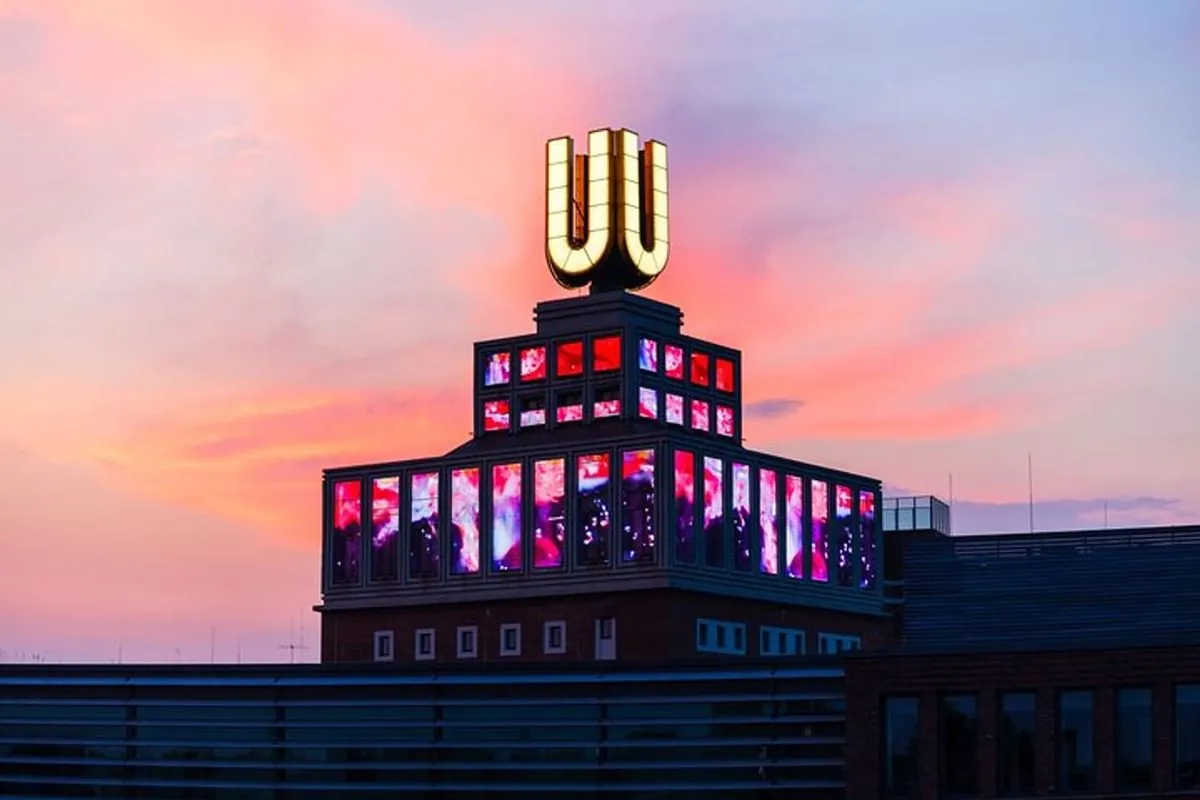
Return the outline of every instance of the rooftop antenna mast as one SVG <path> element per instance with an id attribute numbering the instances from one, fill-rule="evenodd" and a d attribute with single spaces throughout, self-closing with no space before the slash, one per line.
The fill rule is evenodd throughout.
<path id="1" fill-rule="evenodd" d="M 278 649 L 289 650 L 289 663 L 295 665 L 296 652 L 308 649 L 302 643 L 298 645 L 295 641 L 295 623 L 293 618 L 290 623 L 290 628 L 289 643 L 278 645 Z"/>

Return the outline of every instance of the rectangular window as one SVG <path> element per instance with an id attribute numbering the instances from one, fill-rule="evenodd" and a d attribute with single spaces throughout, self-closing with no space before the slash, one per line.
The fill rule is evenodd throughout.
<path id="1" fill-rule="evenodd" d="M 595 620 L 595 656 L 597 660 L 611 661 L 616 659 L 617 654 L 616 627 L 616 619 L 612 617 L 607 617 Z"/>
<path id="2" fill-rule="evenodd" d="M 556 414 L 555 418 L 558 423 L 567 423 L 583 421 L 583 396 L 581 392 L 565 392 L 558 395 L 556 401 Z"/>
<path id="3" fill-rule="evenodd" d="M 521 427 L 532 427 L 543 426 L 546 422 L 546 414 L 544 397 L 539 396 L 534 396 L 521 399 L 520 423 Z"/>
<path id="4" fill-rule="evenodd" d="M 682 380 L 684 376 L 684 359 L 682 347 L 674 345 L 667 344 L 664 349 L 664 372 L 667 378 Z"/>
<path id="5" fill-rule="evenodd" d="M 451 572 L 456 575 L 477 573 L 480 569 L 481 546 L 480 497 L 480 471 L 477 467 L 451 470 Z"/>
<path id="6" fill-rule="evenodd" d="M 559 343 L 556 349 L 556 377 L 564 377 L 577 376 L 583 374 L 583 343 L 579 341 Z"/>
<path id="7" fill-rule="evenodd" d="M 819 633 L 818 638 L 818 649 L 820 654 L 829 655 L 834 655 L 844 651 L 861 649 L 861 640 L 859 636 L 827 633 Z"/>
<path id="8" fill-rule="evenodd" d="M 998 766 L 999 789 L 1001 796 L 1027 796 L 1033 794 L 1034 788 L 1035 735 L 1036 727 L 1036 694 L 1032 692 L 1001 693 L 1000 703 Z"/>
<path id="9" fill-rule="evenodd" d="M 731 507 L 730 511 L 733 545 L 733 566 L 735 570 L 750 572 L 752 567 L 753 547 L 753 521 L 751 515 L 751 474 L 749 465 L 733 462 L 731 466 Z"/>
<path id="10" fill-rule="evenodd" d="M 724 464 L 722 459 L 707 456 L 703 458 L 704 476 L 704 515 L 703 524 L 705 564 L 710 567 L 720 568 L 725 566 L 726 560 L 724 497 Z"/>
<path id="11" fill-rule="evenodd" d="M 657 530 L 655 522 L 656 513 L 655 449 L 626 451 L 622 453 L 621 514 L 621 563 L 652 563 L 655 557 Z"/>
<path id="12" fill-rule="evenodd" d="M 511 423 L 510 404 L 508 400 L 500 399 L 485 401 L 483 405 L 484 432 L 491 432 L 506 431 L 510 429 Z"/>
<path id="13" fill-rule="evenodd" d="M 916 797 L 918 790 L 919 698 L 894 696 L 885 698 L 884 704 L 883 749 L 883 797 L 888 798 L 901 798 Z"/>
<path id="14" fill-rule="evenodd" d="M 411 474 L 410 483 L 409 576 L 413 578 L 435 578 L 439 575 L 440 553 L 439 472 Z"/>
<path id="15" fill-rule="evenodd" d="M 811 571 L 813 581 L 825 583 L 829 581 L 828 564 L 829 498 L 828 486 L 827 482 L 814 480 L 811 483 L 811 523 L 810 528 L 811 558 L 812 562 Z"/>
<path id="16" fill-rule="evenodd" d="M 977 796 L 979 791 L 979 782 L 977 764 L 978 736 L 978 713 L 976 696 L 969 694 L 955 694 L 942 697 L 940 707 L 940 745 L 941 785 L 944 796 L 970 797 Z"/>
<path id="17" fill-rule="evenodd" d="M 1058 698 L 1057 737 L 1056 741 L 1058 768 L 1058 786 L 1061 791 L 1074 792 L 1092 792 L 1095 787 L 1095 768 L 1093 748 L 1094 738 L 1094 695 L 1089 689 L 1061 692 Z"/>
<path id="18" fill-rule="evenodd" d="M 421 661 L 426 660 L 433 660 L 435 657 L 435 633 L 434 629 L 417 629 L 415 636 L 415 660 Z"/>
<path id="19" fill-rule="evenodd" d="M 563 567 L 566 535 L 565 458 L 539 460 L 534 463 L 534 485 L 533 510 L 534 514 L 533 545 L 534 569 L 555 569 Z"/>
<path id="20" fill-rule="evenodd" d="M 701 386 L 708 387 L 710 380 L 709 372 L 710 368 L 710 360 L 707 354 L 696 352 L 691 353 L 690 367 L 690 378 L 692 383 Z"/>
<path id="21" fill-rule="evenodd" d="M 876 565 L 875 542 L 876 536 L 875 513 L 875 495 L 873 491 L 859 491 L 859 519 L 858 523 L 860 572 L 859 583 L 861 589 L 874 589 L 876 585 Z"/>
<path id="22" fill-rule="evenodd" d="M 1181 789 L 1191 789 L 1200 788 L 1200 683 L 1175 686 L 1174 700 L 1175 738 L 1175 787 Z"/>
<path id="23" fill-rule="evenodd" d="M 595 401 L 593 405 L 593 417 L 597 419 L 616 417 L 621 415 L 621 404 L 619 387 L 609 386 L 597 388 Z"/>
<path id="24" fill-rule="evenodd" d="M 649 419 L 658 419 L 658 394 L 657 390 L 649 387 L 639 387 L 639 417 Z"/>
<path id="25" fill-rule="evenodd" d="M 489 387 L 508 384 L 511 377 L 511 354 L 507 351 L 489 353 L 485 358 L 485 369 L 484 384 Z"/>
<path id="26" fill-rule="evenodd" d="M 546 346 L 537 346 L 520 350 L 520 380 L 525 381 L 533 381 L 546 379 L 547 369 Z"/>
<path id="27" fill-rule="evenodd" d="M 619 370 L 621 366 L 621 337 L 617 335 L 594 338 L 592 342 L 593 350 L 593 362 L 592 366 L 593 372 L 603 372 Z"/>
<path id="28" fill-rule="evenodd" d="M 710 411 L 708 402 L 696 399 L 691 400 L 691 427 L 695 430 L 706 432 L 710 431 L 710 426 L 709 415 Z"/>
<path id="29" fill-rule="evenodd" d="M 665 393 L 665 420 L 668 424 L 681 425 L 684 423 L 684 399 L 682 396 L 670 393 Z"/>
<path id="30" fill-rule="evenodd" d="M 839 586 L 852 586 L 854 582 L 853 544 L 852 529 L 853 501 L 853 492 L 848 486 L 836 486 L 837 551 L 837 581 Z"/>
<path id="31" fill-rule="evenodd" d="M 760 654 L 764 656 L 780 656 L 803 655 L 806 649 L 805 644 L 806 634 L 803 630 L 764 626 L 760 630 Z"/>
<path id="32" fill-rule="evenodd" d="M 399 573 L 400 481 L 399 477 L 375 478 L 372 482 L 372 533 L 370 553 L 370 574 L 372 582 L 385 582 L 397 580 Z"/>
<path id="33" fill-rule="evenodd" d="M 549 654 L 564 654 L 566 651 L 566 646 L 565 637 L 566 625 L 565 621 L 549 621 L 544 624 L 544 640 L 543 645 L 544 653 Z"/>
<path id="34" fill-rule="evenodd" d="M 657 340 L 646 338 L 641 338 L 639 344 L 639 368 L 644 371 L 654 373 L 658 371 L 658 364 L 659 356 Z"/>
<path id="35" fill-rule="evenodd" d="M 715 385 L 717 390 L 728 393 L 734 392 L 734 365 L 731 360 L 722 358 L 717 358 L 715 364 Z"/>
<path id="36" fill-rule="evenodd" d="M 718 405 L 716 408 L 716 431 L 719 435 L 727 437 L 733 437 L 735 432 L 734 421 L 734 411 L 730 406 Z"/>
<path id="37" fill-rule="evenodd" d="M 577 503 L 575 549 L 580 566 L 593 566 L 604 565 L 610 563 L 609 548 L 609 533 L 611 529 L 611 502 L 610 498 L 611 458 L 606 452 L 599 454 L 579 456 L 577 460 L 577 476 L 576 497 Z"/>
<path id="38" fill-rule="evenodd" d="M 491 524 L 492 562 L 494 571 L 521 571 L 523 563 L 522 546 L 522 464 L 518 462 L 510 464 L 500 464 L 492 466 L 492 519 Z"/>
<path id="39" fill-rule="evenodd" d="M 374 661 L 379 662 L 389 662 L 394 660 L 394 633 L 391 631 L 376 631 L 374 634 Z"/>
<path id="40" fill-rule="evenodd" d="M 802 477 L 789 475 L 785 479 L 785 573 L 788 578 L 801 579 L 805 576 L 804 551 L 804 483 Z"/>
<path id="41" fill-rule="evenodd" d="M 500 656 L 519 656 L 521 653 L 521 625 L 519 624 L 506 624 L 500 626 Z"/>
<path id="42" fill-rule="evenodd" d="M 358 584 L 360 577 L 360 555 L 362 540 L 362 488 L 360 480 L 335 482 L 333 489 L 332 530 L 332 569 L 331 582 L 336 585 Z"/>
<path id="43" fill-rule="evenodd" d="M 695 456 L 691 452 L 679 450 L 674 452 L 675 529 L 675 559 L 682 563 L 695 564 Z"/>
<path id="44" fill-rule="evenodd" d="M 478 647 L 478 630 L 477 626 L 462 626 L 457 629 L 457 657 L 461 659 L 472 659 L 477 657 Z"/>
<path id="45" fill-rule="evenodd" d="M 1152 742 L 1153 738 L 1152 723 L 1153 716 L 1152 709 L 1153 693 L 1150 688 L 1122 688 L 1115 693 L 1116 715 L 1114 774 L 1116 788 L 1120 791 L 1131 790 L 1148 790 L 1152 788 L 1153 780 Z"/>
<path id="46" fill-rule="evenodd" d="M 759 473 L 759 517 L 758 532 L 760 551 L 760 572 L 764 574 L 778 575 L 779 549 L 777 489 L 776 472 L 762 468 Z"/>
<path id="47" fill-rule="evenodd" d="M 696 625 L 696 652 L 735 655 L 744 655 L 746 651 L 745 625 L 741 623 L 727 622 L 698 618 Z"/>

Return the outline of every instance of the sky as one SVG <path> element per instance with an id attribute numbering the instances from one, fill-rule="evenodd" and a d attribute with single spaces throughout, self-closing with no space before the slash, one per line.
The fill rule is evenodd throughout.
<path id="1" fill-rule="evenodd" d="M 477 0 L 0 0 L 0 660 L 286 660 L 304 632 L 307 661 L 317 659 L 321 470 L 330 466 L 440 454 L 469 438 L 472 341 L 527 332 L 534 303 L 562 296 L 542 257 L 544 140 L 600 127 L 627 127 L 667 143 L 671 161 L 672 263 L 646 294 L 685 308 L 686 332 L 743 350 L 747 446 L 879 477 L 893 494 L 955 492 L 955 532 L 1018 531 L 1027 524 L 1027 453 L 1033 456 L 1039 528 L 1075 528 L 1110 525 L 1169 524 L 1199 521 L 1200 314 L 1200 5 L 1184 0 L 794 2 Z"/>

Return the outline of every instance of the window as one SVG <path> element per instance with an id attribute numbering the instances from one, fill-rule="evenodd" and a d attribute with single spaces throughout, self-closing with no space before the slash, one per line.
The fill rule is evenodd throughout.
<path id="1" fill-rule="evenodd" d="M 710 428 L 709 411 L 709 404 L 701 400 L 693 399 L 691 402 L 691 425 L 693 429 L 705 432 L 708 432 Z"/>
<path id="2" fill-rule="evenodd" d="M 597 619 L 595 623 L 595 651 L 597 660 L 616 660 L 616 619 L 612 617 L 607 618 Z"/>
<path id="3" fill-rule="evenodd" d="M 593 410 L 594 419 L 604 418 L 621 416 L 621 408 L 620 389 L 616 386 L 597 387 Z"/>
<path id="4" fill-rule="evenodd" d="M 1179 685 L 1175 688 L 1174 705 L 1175 731 L 1175 786 L 1181 789 L 1191 789 L 1200 787 L 1200 684 Z"/>
<path id="5" fill-rule="evenodd" d="M 432 660 L 435 658 L 435 629 L 417 629 L 415 636 L 415 659 L 419 661 Z"/>
<path id="6" fill-rule="evenodd" d="M 638 392 L 639 398 L 639 417 L 643 418 L 654 419 L 658 419 L 658 393 L 656 389 L 644 386 L 639 388 Z"/>
<path id="7" fill-rule="evenodd" d="M 546 421 L 545 399 L 541 396 L 529 396 L 521 399 L 520 424 L 521 427 L 531 427 L 545 425 Z"/>
<path id="8" fill-rule="evenodd" d="M 565 392 L 558 395 L 556 413 L 556 421 L 560 423 L 577 422 L 583 420 L 583 396 L 581 392 Z"/>
<path id="9" fill-rule="evenodd" d="M 377 631 L 374 635 L 374 661 L 379 662 L 388 662 L 394 660 L 394 633 L 391 631 Z"/>
<path id="10" fill-rule="evenodd" d="M 1153 694 L 1151 688 L 1122 688 L 1115 693 L 1116 715 L 1114 774 L 1116 789 L 1121 790 L 1147 790 L 1152 788 L 1153 778 L 1152 749 L 1152 706 Z"/>
<path id="11" fill-rule="evenodd" d="M 1030 796 L 1034 790 L 1034 755 L 1036 720 L 1036 694 L 1032 692 L 1003 693 L 999 698 L 1000 713 L 998 737 L 999 741 L 998 764 L 999 789 L 1001 796 Z"/>
<path id="12" fill-rule="evenodd" d="M 884 796 L 892 798 L 915 797 L 918 789 L 919 702 L 917 697 L 887 697 L 884 702 L 883 782 Z"/>
<path id="13" fill-rule="evenodd" d="M 718 405 L 716 408 L 716 431 L 720 436 L 733 437 L 735 432 L 734 411 L 730 406 Z"/>
<path id="14" fill-rule="evenodd" d="M 715 364 L 715 384 L 718 391 L 730 393 L 734 392 L 734 366 L 732 360 L 721 358 L 717 358 Z"/>
<path id="15" fill-rule="evenodd" d="M 521 628 L 520 624 L 505 624 L 500 627 L 500 656 L 519 656 L 521 653 Z"/>
<path id="16" fill-rule="evenodd" d="M 621 366 L 621 339 L 620 335 L 597 337 L 592 341 L 593 351 L 593 362 L 592 367 L 594 372 L 599 372 L 619 370 Z"/>
<path id="17" fill-rule="evenodd" d="M 544 624 L 544 636 L 543 649 L 546 654 L 564 654 L 566 651 L 565 637 L 566 625 L 565 621 L 551 621 Z"/>
<path id="18" fill-rule="evenodd" d="M 678 380 L 682 380 L 684 376 L 684 361 L 683 348 L 679 346 L 667 344 L 664 349 L 664 373 L 669 378 Z"/>
<path id="19" fill-rule="evenodd" d="M 670 393 L 665 393 L 665 421 L 669 424 L 682 425 L 684 421 L 684 399 L 682 396 Z"/>
<path id="20" fill-rule="evenodd" d="M 707 387 L 710 381 L 709 374 L 710 368 L 709 355 L 702 353 L 692 352 L 690 362 L 690 376 L 691 382 L 697 385 Z"/>
<path id="21" fill-rule="evenodd" d="M 559 343 L 556 349 L 556 377 L 562 377 L 577 376 L 583 374 L 583 343 L 579 341 Z"/>
<path id="22" fill-rule="evenodd" d="M 858 650 L 861 646 L 861 637 L 855 636 L 827 633 L 820 633 L 818 637 L 818 650 L 820 654 L 831 655 L 850 650 Z"/>
<path id="23" fill-rule="evenodd" d="M 803 630 L 763 626 L 760 630 L 760 654 L 765 656 L 802 655 L 806 652 L 805 634 Z"/>
<path id="24" fill-rule="evenodd" d="M 511 374 L 511 354 L 507 351 L 489 353 L 485 358 L 485 368 L 484 385 L 490 387 L 509 383 Z"/>
<path id="25" fill-rule="evenodd" d="M 964 797 L 978 795 L 978 784 L 977 755 L 978 743 L 978 717 L 976 696 L 968 694 L 942 696 L 940 712 L 940 745 L 941 787 L 944 795 Z"/>
<path id="26" fill-rule="evenodd" d="M 658 344 L 657 340 L 648 338 L 641 338 L 639 342 L 639 367 L 641 370 L 653 373 L 658 371 Z"/>
<path id="27" fill-rule="evenodd" d="M 490 400 L 483 403 L 484 427 L 485 432 L 504 431 L 510 428 L 510 406 L 508 400 Z"/>
<path id="28" fill-rule="evenodd" d="M 745 625 L 741 623 L 727 622 L 698 618 L 696 625 L 696 651 L 702 653 L 707 653 L 737 655 L 745 655 L 746 651 L 745 630 Z"/>
<path id="29" fill-rule="evenodd" d="M 461 659 L 471 659 L 476 658 L 478 650 L 478 630 L 477 626 L 463 626 L 458 628 L 456 633 L 457 641 L 457 657 Z"/>
<path id="30" fill-rule="evenodd" d="M 1058 778 L 1057 785 L 1061 791 L 1074 792 L 1089 792 L 1093 790 L 1095 769 L 1093 754 L 1094 716 L 1094 696 L 1090 690 L 1074 690 L 1060 693 L 1058 700 L 1057 740 Z"/>
<path id="31" fill-rule="evenodd" d="M 520 350 L 520 377 L 522 381 L 531 381 L 545 379 L 547 374 L 546 355 L 546 347 L 538 346 Z"/>

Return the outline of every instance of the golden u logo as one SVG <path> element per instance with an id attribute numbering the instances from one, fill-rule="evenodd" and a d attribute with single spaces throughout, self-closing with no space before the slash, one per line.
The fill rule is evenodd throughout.
<path id="1" fill-rule="evenodd" d="M 592 291 L 638 290 L 647 286 L 665 269 L 669 254 L 666 145 L 649 139 L 639 152 L 637 133 L 627 130 L 599 129 L 588 133 L 588 155 L 575 154 L 571 137 L 560 137 L 547 141 L 546 259 L 551 273 L 566 288 L 579 288 L 590 283 Z"/>

